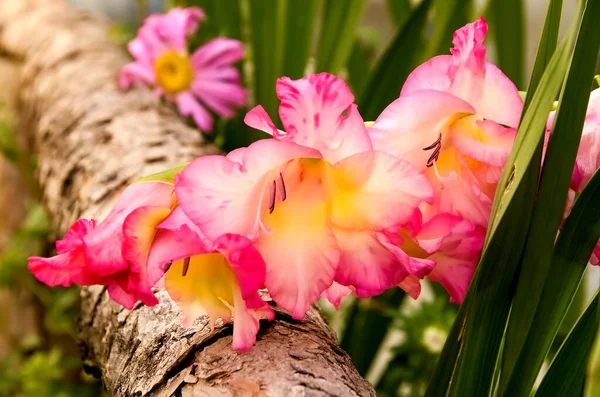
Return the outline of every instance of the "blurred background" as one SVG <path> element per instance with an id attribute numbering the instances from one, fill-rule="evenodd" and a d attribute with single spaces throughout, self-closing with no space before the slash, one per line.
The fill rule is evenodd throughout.
<path id="1" fill-rule="evenodd" d="M 119 45 L 125 46 L 145 17 L 152 12 L 160 12 L 173 5 L 200 5 L 209 17 L 192 41 L 194 46 L 218 35 L 240 38 L 247 43 L 247 58 L 240 67 L 252 97 L 249 107 L 260 102 L 272 116 L 276 113 L 275 79 L 282 75 L 298 78 L 308 73 L 326 71 L 338 74 L 349 82 L 365 120 L 373 120 L 386 104 L 397 97 L 404 79 L 415 66 L 434 55 L 448 53 L 454 30 L 481 15 L 487 17 L 491 30 L 488 39 L 488 59 L 498 64 L 522 91 L 526 89 L 549 0 L 185 0 L 70 0 L 73 6 L 88 10 L 110 20 L 113 25 L 110 33 Z M 0 54 L 0 221 L 0 396 L 102 396 L 101 384 L 83 372 L 77 341 L 77 323 L 79 293 L 77 288 L 48 288 L 38 283 L 27 270 L 27 256 L 52 254 L 49 221 L 39 200 L 39 192 L 35 182 L 35 159 L 25 154 L 26 142 L 14 133 L 15 120 L 11 114 L 11 96 L 19 66 Z M 425 284 L 422 299 L 415 303 L 399 289 L 368 300 L 345 299 L 339 312 L 328 306 L 322 306 L 339 338 L 340 344 L 351 356 L 359 371 L 375 385 L 380 396 L 421 396 L 433 369 L 457 310 L 445 291 L 437 285 Z M 259 137 L 241 124 L 242 110 L 236 119 L 218 121 L 216 134 L 208 138 L 227 150 L 247 144 Z M 579 297 L 563 327 L 567 331 L 581 312 L 583 303 L 600 282 L 600 269 L 588 270 L 587 283 L 580 288 Z M 563 31 L 578 14 L 578 0 L 565 0 L 563 8 Z"/>

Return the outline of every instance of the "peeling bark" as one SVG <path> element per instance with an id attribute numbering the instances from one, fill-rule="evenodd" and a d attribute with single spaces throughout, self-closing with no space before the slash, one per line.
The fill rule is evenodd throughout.
<path id="1" fill-rule="evenodd" d="M 59 236 L 80 216 L 102 219 L 123 189 L 136 178 L 189 160 L 200 155 L 216 152 L 215 148 L 203 142 L 199 134 L 184 124 L 170 107 L 163 105 L 145 88 L 124 93 L 116 88 L 116 73 L 129 58 L 107 37 L 107 24 L 87 14 L 71 9 L 60 0 L 0 0 L 0 51 L 24 62 L 17 92 L 17 109 L 22 133 L 27 134 L 33 151 L 38 155 L 39 177 L 45 203 L 53 219 L 54 229 Z M 102 376 L 109 394 L 118 396 L 375 396 L 373 389 L 357 372 L 346 353 L 337 346 L 333 335 L 316 310 L 311 311 L 304 322 L 295 321 L 276 307 L 276 320 L 262 325 L 257 344 L 249 353 L 241 354 L 231 350 L 231 325 L 218 324 L 214 332 L 209 329 L 207 318 L 201 318 L 190 328 L 181 328 L 181 313 L 163 291 L 157 292 L 161 302 L 155 307 L 137 307 L 130 312 L 111 302 L 101 286 L 82 289 L 82 314 L 80 322 L 83 350 L 88 370 Z"/>

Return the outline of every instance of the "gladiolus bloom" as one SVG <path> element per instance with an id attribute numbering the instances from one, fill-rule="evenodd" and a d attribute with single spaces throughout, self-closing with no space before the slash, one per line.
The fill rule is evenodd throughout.
<path id="1" fill-rule="evenodd" d="M 165 287 L 172 299 L 183 309 L 183 325 L 188 326 L 199 316 L 209 315 L 211 328 L 218 317 L 226 322 L 234 317 L 233 348 L 245 352 L 255 344 L 260 318 L 273 320 L 274 312 L 258 293 L 258 289 L 263 287 L 265 278 L 265 264 L 262 258 L 250 240 L 242 236 L 225 233 L 213 242 L 206 240 L 199 230 L 187 217 L 178 206 L 169 217 L 157 227 L 158 233 L 151 254 L 155 263 L 163 264 L 166 271 L 164 282 Z"/>
<path id="2" fill-rule="evenodd" d="M 235 150 L 226 156 L 205 156 L 194 161 L 176 178 L 175 189 L 181 208 L 210 241 L 228 232 L 247 237 L 254 242 L 266 265 L 265 284 L 274 300 L 296 318 L 302 318 L 310 307 L 334 281 L 353 288 L 358 296 L 371 296 L 397 284 L 410 274 L 407 255 L 400 257 L 389 250 L 388 231 L 409 221 L 420 203 L 433 197 L 433 191 L 425 177 L 407 162 L 386 153 L 372 151 L 363 121 L 353 103 L 354 98 L 344 82 L 332 75 L 320 74 L 295 81 L 279 79 L 276 92 L 281 100 L 280 113 L 286 132 L 277 130 L 262 108 L 255 108 L 246 117 L 246 124 L 273 134 L 274 138 L 256 142 L 248 147 Z M 433 262 L 415 260 L 419 265 L 418 275 L 425 275 L 430 269 Z"/>
<path id="3" fill-rule="evenodd" d="M 244 51 L 242 42 L 222 37 L 213 39 L 197 49 L 191 56 L 187 48 L 187 36 L 196 32 L 200 21 L 205 18 L 202 10 L 196 7 L 188 8 L 175 8 L 163 15 L 154 14 L 148 17 L 143 26 L 139 29 L 137 37 L 129 43 L 128 48 L 135 61 L 123 67 L 119 77 L 120 87 L 128 88 L 137 82 L 155 87 L 156 93 L 175 103 L 183 116 L 191 116 L 202 131 L 211 132 L 213 124 L 213 119 L 207 108 L 227 119 L 234 115 L 234 108 L 244 106 L 246 102 L 246 92 L 240 85 L 240 74 L 232 64 L 242 59 Z"/>
<path id="4" fill-rule="evenodd" d="M 139 299 L 146 305 L 153 305 L 158 302 L 151 289 L 164 274 L 159 268 L 149 263 L 149 255 L 156 233 L 155 226 L 162 222 L 169 214 L 174 204 L 173 185 L 160 182 L 135 183 L 126 189 L 115 206 L 103 222 L 97 225 L 94 220 L 79 219 L 65 235 L 63 239 L 56 242 L 57 255 L 51 258 L 29 257 L 29 268 L 37 279 L 51 286 L 61 285 L 68 286 L 72 284 L 85 285 L 99 284 L 108 286 L 108 292 L 112 299 L 130 310 Z"/>
<path id="5" fill-rule="evenodd" d="M 456 31 L 454 35 L 452 55 L 437 56 L 418 67 L 411 73 L 402 89 L 400 97 L 386 108 L 369 130 L 374 149 L 386 151 L 409 161 L 425 173 L 436 189 L 436 199 L 434 205 L 421 207 L 426 221 L 439 213 L 453 213 L 483 227 L 487 226 L 497 182 L 510 152 L 522 109 L 523 103 L 516 87 L 496 66 L 485 60 L 486 48 L 483 42 L 487 32 L 487 23 L 482 18 Z"/>

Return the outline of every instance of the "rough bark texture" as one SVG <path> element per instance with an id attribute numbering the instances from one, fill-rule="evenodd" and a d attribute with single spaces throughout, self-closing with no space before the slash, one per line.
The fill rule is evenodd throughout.
<path id="1" fill-rule="evenodd" d="M 169 107 L 160 104 L 149 91 L 142 89 L 126 93 L 120 92 L 115 84 L 117 71 L 129 58 L 107 37 L 107 25 L 91 16 L 71 9 L 58 0 L 0 0 L 0 51 L 24 62 L 18 88 L 17 107 L 21 129 L 30 139 L 31 148 L 39 157 L 39 180 L 43 188 L 44 201 L 53 219 L 55 231 L 60 236 L 79 216 L 102 218 L 124 187 L 136 178 L 186 161 L 216 150 L 204 143 L 197 132 L 187 127 Z M 163 291 L 159 292 L 160 304 L 154 307 L 138 307 L 130 312 L 109 301 L 103 287 L 83 288 L 81 327 L 85 358 L 89 369 L 101 375 L 110 394 L 117 396 L 322 396 L 375 396 L 371 386 L 359 376 L 347 355 L 337 347 L 332 333 L 316 311 L 311 312 L 305 321 L 297 322 L 278 309 L 276 321 L 263 325 L 256 346 L 246 355 L 231 350 L 231 325 L 219 326 L 211 333 L 205 317 L 186 330 L 180 326 L 180 313 Z"/>

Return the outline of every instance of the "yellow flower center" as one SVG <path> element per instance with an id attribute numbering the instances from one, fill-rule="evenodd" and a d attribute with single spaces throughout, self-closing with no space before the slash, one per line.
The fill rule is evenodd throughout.
<path id="1" fill-rule="evenodd" d="M 175 94 L 187 90 L 190 86 L 193 80 L 193 68 L 187 54 L 178 52 L 174 50 L 168 50 L 162 54 L 155 60 L 154 69 L 158 85 L 168 94 Z"/>

